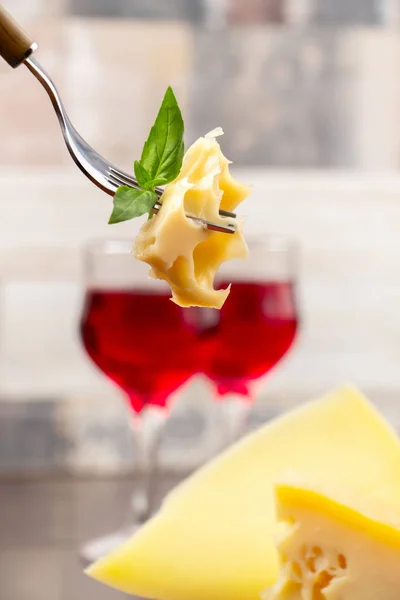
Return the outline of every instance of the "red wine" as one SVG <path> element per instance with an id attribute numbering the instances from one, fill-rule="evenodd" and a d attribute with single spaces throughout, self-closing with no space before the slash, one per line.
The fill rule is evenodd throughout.
<path id="1" fill-rule="evenodd" d="M 170 301 L 168 294 L 153 294 L 143 291 L 126 289 L 113 291 L 97 289 L 87 292 L 81 327 L 81 334 L 86 351 L 97 366 L 128 395 L 133 410 L 138 413 L 149 404 L 165 407 L 169 396 L 195 373 L 197 367 L 195 323 L 191 321 L 193 314 L 190 310 L 181 308 Z"/>
<path id="2" fill-rule="evenodd" d="M 250 396 L 250 383 L 271 370 L 284 356 L 292 344 L 296 333 L 297 323 L 293 284 L 286 282 L 233 282 L 229 296 L 219 314 L 215 313 L 215 322 L 204 326 L 203 336 L 204 342 L 203 369 L 206 375 L 214 382 L 218 395 L 222 396 L 232 393 Z M 227 287 L 225 281 L 220 287 Z"/>

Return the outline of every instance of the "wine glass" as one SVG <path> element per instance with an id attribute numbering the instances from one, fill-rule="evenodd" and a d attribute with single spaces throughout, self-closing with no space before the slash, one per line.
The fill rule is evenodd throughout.
<path id="1" fill-rule="evenodd" d="M 231 261 L 222 266 L 219 276 L 218 287 L 225 287 L 232 282 L 230 294 L 220 312 L 201 308 L 199 320 L 201 324 L 203 349 L 202 370 L 212 383 L 216 399 L 221 402 L 223 423 L 227 431 L 225 437 L 228 444 L 237 439 L 246 429 L 250 410 L 253 404 L 261 379 L 279 363 L 292 345 L 298 328 L 298 314 L 295 291 L 296 281 L 296 260 L 297 254 L 295 244 L 282 236 L 274 236 L 249 243 L 250 254 L 247 261 Z"/>
<path id="2" fill-rule="evenodd" d="M 154 510 L 154 486 L 158 461 L 158 448 L 168 415 L 172 396 L 197 370 L 197 333 L 192 311 L 178 306 L 170 301 L 170 290 L 164 282 L 148 278 L 148 266 L 132 257 L 132 240 L 107 240 L 87 245 L 84 258 L 86 292 L 81 321 L 81 336 L 86 352 L 97 367 L 124 392 L 129 408 L 129 414 L 142 476 L 140 485 L 135 487 L 132 499 L 133 515 L 130 515 L 131 526 L 123 528 L 116 533 L 93 540 L 84 546 L 80 555 L 87 562 L 92 562 L 129 537 L 133 530 L 132 521 L 137 525 L 147 520 Z"/>

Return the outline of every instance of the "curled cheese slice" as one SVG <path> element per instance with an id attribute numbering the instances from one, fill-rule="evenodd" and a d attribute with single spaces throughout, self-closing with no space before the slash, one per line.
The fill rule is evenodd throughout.
<path id="1" fill-rule="evenodd" d="M 237 230 L 233 235 L 206 230 L 203 225 L 188 217 L 189 215 L 219 224 L 226 224 L 227 220 L 219 215 L 219 208 L 231 211 L 250 194 L 251 188 L 236 181 L 231 175 L 229 169 L 229 162 L 223 154 L 215 137 L 223 133 L 220 128 L 199 139 L 190 147 L 184 158 L 181 171 L 177 179 L 166 187 L 161 199 L 162 206 L 157 216 L 143 225 L 137 237 L 134 249 L 135 257 L 151 265 L 150 276 L 168 281 L 172 291 L 172 300 L 180 306 L 202 306 L 216 308 L 221 308 L 229 293 L 229 289 L 214 290 L 214 278 L 221 264 L 230 259 L 247 257 L 248 249 L 242 233 L 242 223 L 237 220 Z"/>

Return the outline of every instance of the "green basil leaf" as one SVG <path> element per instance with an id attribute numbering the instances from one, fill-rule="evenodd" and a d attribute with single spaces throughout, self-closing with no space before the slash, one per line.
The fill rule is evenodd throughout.
<path id="1" fill-rule="evenodd" d="M 134 163 L 134 172 L 138 183 L 141 188 L 151 190 L 154 186 L 152 183 L 152 179 L 150 175 L 147 171 L 141 164 L 137 159 Z"/>
<path id="2" fill-rule="evenodd" d="M 147 190 L 142 190 L 131 188 L 127 186 L 120 186 L 114 196 L 114 207 L 108 223 L 113 224 L 125 221 L 142 215 L 150 212 L 159 197 L 154 192 Z"/>
<path id="3" fill-rule="evenodd" d="M 169 87 L 164 97 L 162 104 L 148 138 L 144 145 L 140 162 L 141 167 L 150 175 L 152 186 L 165 184 L 170 182 L 177 177 L 181 168 L 184 152 L 184 145 L 183 141 L 184 131 L 184 125 L 181 112 L 174 94 L 171 87 Z"/>
<path id="4" fill-rule="evenodd" d="M 117 191 L 114 197 L 114 207 L 109 221 L 110 225 L 137 217 L 147 213 L 152 218 L 151 210 L 159 198 L 154 191 L 155 186 L 160 186 L 168 184 L 176 178 L 180 171 L 182 164 L 184 152 L 184 126 L 182 116 L 176 98 L 170 86 L 165 95 L 156 119 L 142 152 L 141 160 L 134 163 L 134 171 L 140 189 L 131 188 L 127 186 L 121 186 Z"/>

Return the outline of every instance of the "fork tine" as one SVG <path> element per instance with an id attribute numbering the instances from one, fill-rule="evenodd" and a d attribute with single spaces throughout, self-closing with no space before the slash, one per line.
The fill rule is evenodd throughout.
<path id="1" fill-rule="evenodd" d="M 111 173 L 116 181 L 121 181 L 125 185 L 136 188 L 140 187 L 137 182 L 137 180 L 119 170 L 114 167 L 110 166 Z M 220 216 L 232 218 L 236 218 L 237 215 L 235 213 L 221 209 L 219 211 Z M 156 187 L 155 190 L 158 195 L 161 196 L 164 190 L 160 187 Z"/>
<path id="2" fill-rule="evenodd" d="M 186 217 L 202 224 L 206 229 L 213 231 L 225 233 L 232 234 L 236 232 L 236 228 L 234 224 L 228 223 L 227 225 L 223 224 L 218 224 L 187 214 Z M 151 212 L 155 215 L 157 215 L 163 203 L 157 202 L 154 206 Z"/>
<path id="3" fill-rule="evenodd" d="M 237 216 L 236 213 L 231 212 L 221 209 L 219 211 L 219 215 L 225 217 L 234 218 L 234 220 Z"/>
<path id="4" fill-rule="evenodd" d="M 125 173 L 119 170 L 112 166 L 110 166 L 109 169 L 116 179 L 121 182 L 122 185 L 127 185 L 131 187 L 138 188 L 140 187 L 137 182 L 136 178 L 132 177 Z M 164 190 L 160 187 L 155 187 L 154 192 L 160 197 Z"/>
<path id="5" fill-rule="evenodd" d="M 223 217 L 226 217 L 235 219 L 237 215 L 234 213 L 220 209 L 219 211 L 219 215 Z M 162 206 L 162 202 L 158 201 L 155 205 L 155 209 L 158 211 L 161 207 Z"/>
<path id="6" fill-rule="evenodd" d="M 108 173 L 107 175 L 107 179 L 116 187 L 115 191 L 121 186 L 126 184 L 120 180 L 114 175 L 112 173 Z M 135 189 L 138 189 L 138 187 L 139 186 L 135 185 Z M 132 188 L 134 186 L 130 185 L 128 187 Z"/>
<path id="7" fill-rule="evenodd" d="M 129 176 L 111 166 L 110 165 L 109 169 L 111 177 L 121 185 L 126 185 L 130 187 L 137 188 L 139 187 L 137 182 L 135 178 Z"/>
<path id="8" fill-rule="evenodd" d="M 121 185 L 123 179 L 119 179 L 114 173 L 117 171 L 114 168 L 110 167 L 110 171 L 112 171 L 108 176 L 109 181 L 117 186 Z M 236 214 L 231 212 L 220 209 L 219 212 L 220 216 L 225 217 L 232 218 L 236 218 Z M 162 203 L 158 201 L 153 209 L 155 209 L 154 214 L 156 214 L 161 207 Z M 140 187 L 135 180 L 135 186 L 131 185 L 128 187 L 133 187 L 140 190 Z"/>

